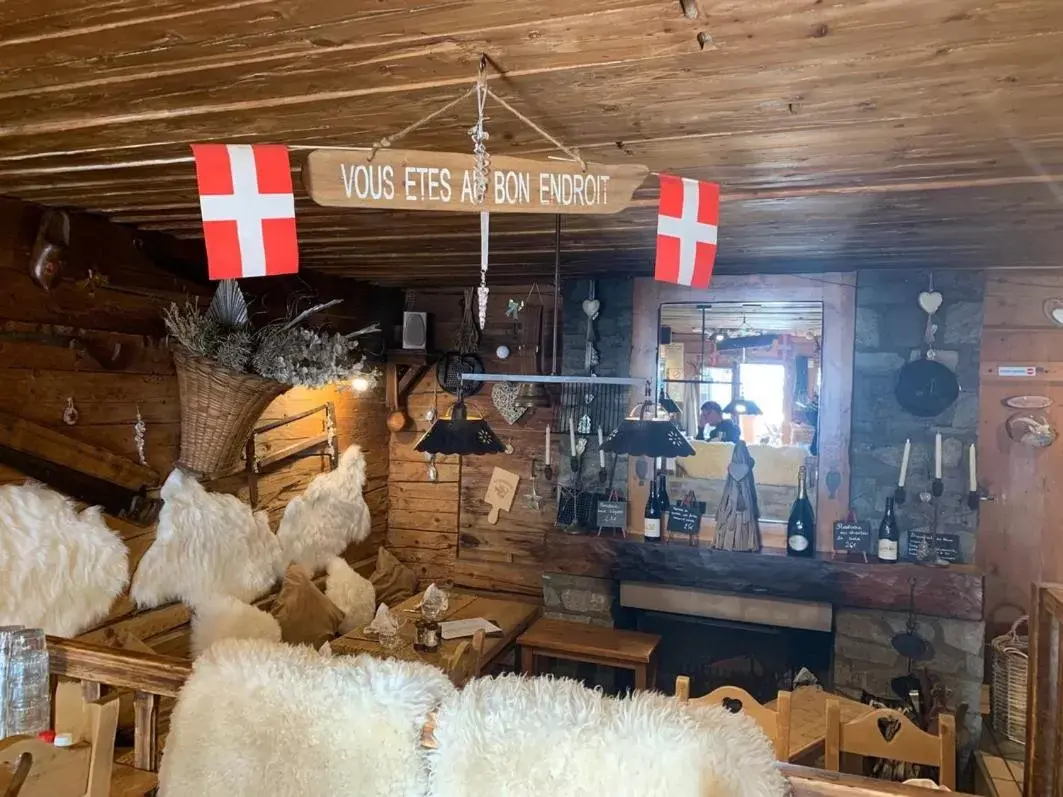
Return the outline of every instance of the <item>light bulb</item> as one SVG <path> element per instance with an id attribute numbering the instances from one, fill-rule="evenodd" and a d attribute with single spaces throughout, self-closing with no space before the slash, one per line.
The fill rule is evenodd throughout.
<path id="1" fill-rule="evenodd" d="M 352 388 L 357 392 L 362 393 L 368 390 L 370 386 L 370 382 L 368 378 L 364 376 L 358 376 L 353 378 L 352 383 Z"/>

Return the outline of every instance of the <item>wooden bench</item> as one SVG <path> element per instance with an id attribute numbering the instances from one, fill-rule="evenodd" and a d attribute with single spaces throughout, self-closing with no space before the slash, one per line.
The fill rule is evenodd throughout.
<path id="1" fill-rule="evenodd" d="M 661 639 L 658 635 L 609 628 L 548 618 L 541 618 L 516 640 L 521 649 L 521 670 L 527 674 L 535 674 L 535 657 L 546 656 L 631 670 L 635 673 L 635 689 L 645 690 L 654 687 L 656 663 L 655 653 Z"/>

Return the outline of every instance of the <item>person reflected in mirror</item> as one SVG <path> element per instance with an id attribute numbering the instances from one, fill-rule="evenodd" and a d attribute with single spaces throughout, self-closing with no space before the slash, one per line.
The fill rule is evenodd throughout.
<path id="1" fill-rule="evenodd" d="M 725 418 L 721 407 L 717 402 L 707 401 L 701 405 L 699 417 L 699 429 L 696 439 L 701 440 L 736 443 L 742 439 L 739 427 L 732 420 Z"/>

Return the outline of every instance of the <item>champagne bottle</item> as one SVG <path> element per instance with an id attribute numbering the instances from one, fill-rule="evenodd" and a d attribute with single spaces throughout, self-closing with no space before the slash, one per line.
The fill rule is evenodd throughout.
<path id="1" fill-rule="evenodd" d="M 813 510 L 806 493 L 806 468 L 801 466 L 798 473 L 797 496 L 792 506 L 787 524 L 787 554 L 792 556 L 811 557 L 815 554 L 814 535 L 815 524 Z"/>
<path id="2" fill-rule="evenodd" d="M 887 497 L 885 512 L 879 526 L 878 535 L 877 551 L 878 559 L 883 562 L 897 562 L 899 554 L 899 531 L 894 510 L 894 501 L 893 497 Z"/>
<path id="3" fill-rule="evenodd" d="M 644 539 L 649 542 L 658 542 L 661 538 L 661 525 L 662 513 L 657 492 L 657 480 L 653 478 L 650 482 L 650 489 L 644 513 Z"/>

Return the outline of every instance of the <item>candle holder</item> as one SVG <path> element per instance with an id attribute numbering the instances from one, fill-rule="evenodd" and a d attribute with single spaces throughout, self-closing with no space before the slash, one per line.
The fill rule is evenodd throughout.
<path id="1" fill-rule="evenodd" d="M 940 522 L 940 499 L 945 491 L 942 479 L 935 478 L 931 481 L 931 492 L 921 492 L 919 496 L 921 502 L 930 505 L 932 510 L 931 523 L 929 531 L 929 539 L 926 544 L 917 546 L 916 559 L 923 564 L 939 567 L 948 567 L 950 563 L 939 555 L 938 534 Z"/>
<path id="2" fill-rule="evenodd" d="M 967 503 L 968 508 L 972 511 L 974 511 L 978 509 L 980 501 L 980 494 L 978 490 L 973 490 L 968 492 Z"/>
<path id="3" fill-rule="evenodd" d="M 600 467 L 598 473 L 598 481 L 600 485 L 605 485 L 607 481 L 609 476 L 608 471 L 605 467 Z"/>
<path id="4" fill-rule="evenodd" d="M 894 492 L 894 500 L 895 504 L 899 506 L 904 504 L 906 500 L 906 491 L 904 487 L 899 485 L 896 488 Z"/>
<path id="5" fill-rule="evenodd" d="M 943 495 L 944 489 L 944 485 L 941 478 L 934 478 L 931 484 L 931 490 L 932 494 L 935 498 L 939 498 Z"/>

